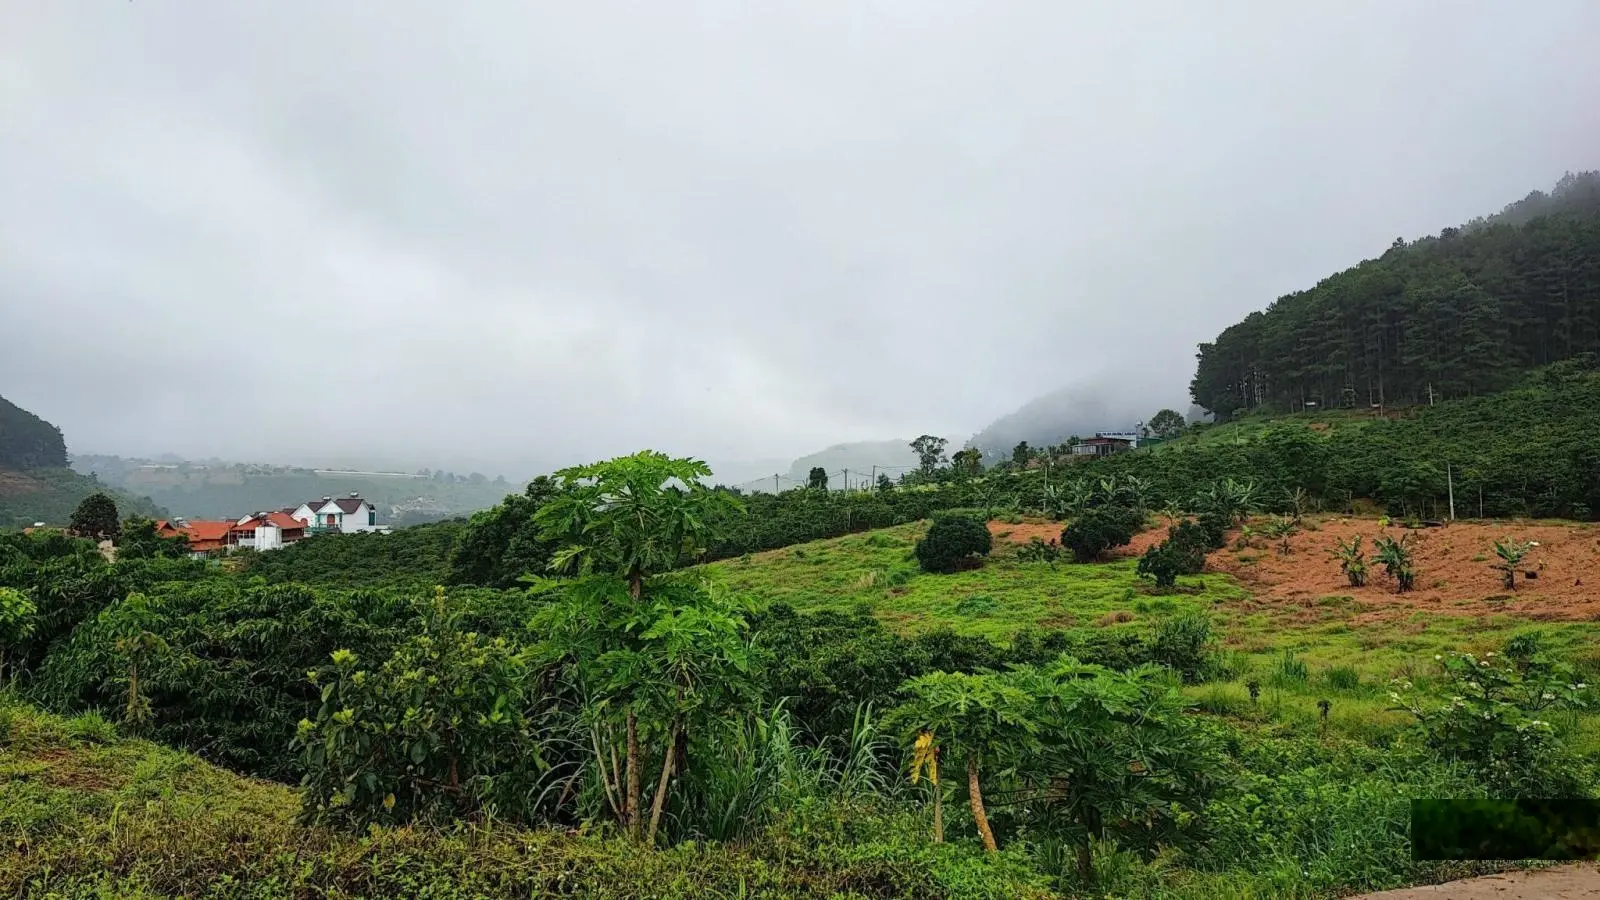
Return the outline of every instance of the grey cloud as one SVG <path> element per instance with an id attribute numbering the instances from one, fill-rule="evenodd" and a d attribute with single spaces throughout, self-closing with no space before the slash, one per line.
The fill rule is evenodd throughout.
<path id="1" fill-rule="evenodd" d="M 788 458 L 845 440 L 927 432 L 964 435 L 1058 387 L 1095 386 L 1110 408 L 1184 407 L 1195 344 L 1249 311 L 1388 245 L 1481 214 L 1596 161 L 1599 7 L 1585 0 L 1533 4 L 1259 3 L 577 3 L 131 2 L 0 6 L 0 393 L 62 425 L 75 450 L 305 460 L 333 454 L 495 466 L 512 475 L 651 445 L 723 459 Z"/>

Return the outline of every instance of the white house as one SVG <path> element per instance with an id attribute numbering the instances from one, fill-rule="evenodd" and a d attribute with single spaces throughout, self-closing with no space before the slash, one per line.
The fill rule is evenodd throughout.
<path id="1" fill-rule="evenodd" d="M 296 542 L 305 536 L 305 524 L 281 512 L 253 514 L 240 519 L 229 528 L 227 542 L 230 547 L 251 548 L 262 551 L 279 549 L 287 544 Z"/>
<path id="2" fill-rule="evenodd" d="M 348 497 L 340 498 L 326 497 L 302 504 L 290 513 L 291 517 L 310 528 L 346 533 L 388 531 L 387 526 L 378 526 L 376 507 L 353 492 Z"/>

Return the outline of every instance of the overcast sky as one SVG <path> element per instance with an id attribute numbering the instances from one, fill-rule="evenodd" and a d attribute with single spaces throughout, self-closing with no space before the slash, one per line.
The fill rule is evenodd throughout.
<path id="1" fill-rule="evenodd" d="M 63 427 L 72 451 L 285 461 L 394 460 L 519 474 L 650 446 L 722 460 L 796 456 L 839 441 L 942 433 L 960 438 L 1054 387 L 1099 383 L 1136 408 L 1186 404 L 1195 346 L 1247 312 L 1407 238 L 1493 211 L 1572 170 L 1600 167 L 1600 2 L 968 2 L 434 2 L 286 0 L 0 0 L 0 393 Z"/>

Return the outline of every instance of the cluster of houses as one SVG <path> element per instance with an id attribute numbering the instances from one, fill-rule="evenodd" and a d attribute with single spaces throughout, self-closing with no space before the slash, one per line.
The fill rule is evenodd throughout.
<path id="1" fill-rule="evenodd" d="M 208 521 L 176 519 L 157 523 L 158 533 L 169 537 L 184 536 L 192 553 L 197 556 L 207 556 L 240 549 L 275 550 L 314 534 L 329 533 L 388 532 L 390 527 L 378 524 L 376 507 L 355 493 L 345 497 L 325 497 L 285 509 L 252 513 L 237 520 Z"/>

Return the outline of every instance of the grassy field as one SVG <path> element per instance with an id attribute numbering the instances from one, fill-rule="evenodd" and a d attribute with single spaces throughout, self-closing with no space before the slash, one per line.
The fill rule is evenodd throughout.
<path id="1" fill-rule="evenodd" d="M 1184 592 L 1157 597 L 1136 578 L 1133 559 L 1094 565 L 1025 563 L 1015 559 L 1014 548 L 1002 539 L 991 562 L 981 569 L 949 575 L 922 574 L 910 552 L 926 525 L 913 524 L 818 542 L 707 565 L 725 585 L 764 603 L 783 601 L 802 611 L 821 609 L 851 610 L 865 603 L 884 622 L 909 633 L 947 626 L 959 633 L 980 635 L 1005 642 L 1021 627 L 1066 628 L 1130 621 L 1133 617 L 1215 607 L 1247 596 L 1223 575 L 1206 575 L 1184 580 Z"/>
<path id="2" fill-rule="evenodd" d="M 890 627 L 911 634 L 942 627 L 1006 642 L 1020 629 L 1146 629 L 1162 616 L 1197 610 L 1208 611 L 1218 638 L 1218 650 L 1228 678 L 1185 688 L 1202 710 L 1297 731 L 1316 732 L 1324 728 L 1369 742 L 1387 742 L 1411 722 L 1406 714 L 1391 710 L 1390 681 L 1399 677 L 1427 687 L 1437 671 L 1434 656 L 1458 650 L 1478 652 L 1500 648 L 1513 636 L 1537 631 L 1545 646 L 1572 660 L 1585 675 L 1600 681 L 1600 622 L 1549 621 L 1518 614 L 1462 615 L 1449 612 L 1450 607 L 1403 609 L 1380 616 L 1330 582 L 1325 595 L 1290 601 L 1259 596 L 1227 574 L 1214 573 L 1182 578 L 1177 592 L 1162 594 L 1137 576 L 1133 558 L 1090 564 L 1031 562 L 1016 557 L 1017 543 L 1001 537 L 983 568 L 947 576 L 921 573 L 910 553 L 926 524 L 921 523 L 802 545 L 707 565 L 714 578 L 762 603 L 785 602 L 800 610 L 868 608 Z M 1600 711 L 1566 716 L 1557 725 L 1574 736 L 1581 750 L 1600 750 Z M 1331 704 L 1325 725 L 1317 703 L 1325 698 Z M 1258 700 L 1250 701 L 1247 684 L 1258 682 Z M 1325 559 L 1306 556 L 1303 565 L 1325 566 Z"/>

